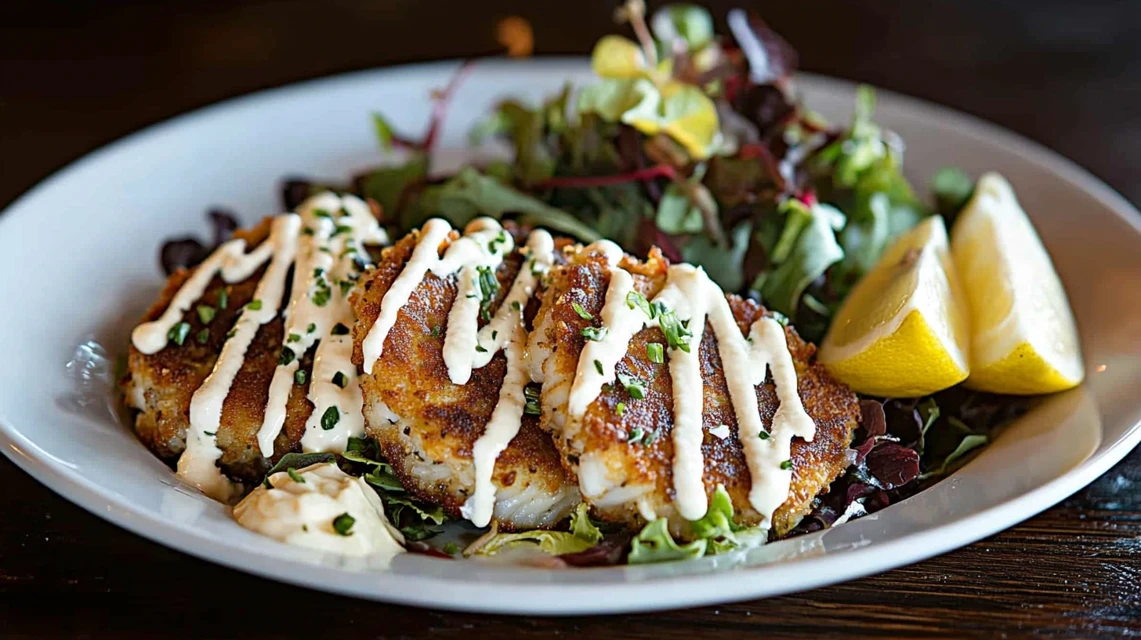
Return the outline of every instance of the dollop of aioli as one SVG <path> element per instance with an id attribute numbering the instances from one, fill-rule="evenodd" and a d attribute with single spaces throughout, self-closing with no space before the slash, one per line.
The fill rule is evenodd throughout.
<path id="1" fill-rule="evenodd" d="M 357 557 L 392 557 L 404 551 L 402 534 L 389 523 L 378 495 L 369 487 L 364 479 L 346 474 L 334 463 L 318 463 L 293 472 L 277 472 L 268 479 L 273 488 L 266 488 L 263 483 L 233 508 L 233 516 L 243 527 L 285 543 L 322 551 Z M 351 526 L 346 527 L 345 514 L 352 519 Z"/>

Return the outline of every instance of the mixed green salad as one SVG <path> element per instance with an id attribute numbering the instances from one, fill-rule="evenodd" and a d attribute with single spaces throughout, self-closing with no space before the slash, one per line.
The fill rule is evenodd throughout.
<path id="1" fill-rule="evenodd" d="M 870 87 L 859 87 L 851 121 L 830 124 L 799 101 L 794 81 L 797 53 L 758 17 L 737 9 L 726 16 L 729 35 L 715 33 L 713 16 L 702 7 L 676 4 L 647 17 L 643 3 L 631 0 L 617 12 L 634 36 L 605 35 L 590 56 L 596 80 L 584 86 L 568 86 L 536 106 L 505 99 L 470 133 L 473 144 L 496 138 L 512 147 L 512 160 L 467 167 L 446 178 L 429 178 L 429 165 L 452 94 L 476 62 L 466 62 L 448 86 L 437 93 L 428 129 L 420 138 L 395 129 L 381 113 L 372 116 L 381 149 L 402 151 L 402 162 L 380 166 L 342 183 L 293 178 L 284 184 L 285 207 L 290 211 L 312 194 L 329 189 L 354 193 L 378 203 L 382 222 L 396 238 L 437 215 L 460 227 L 477 216 L 510 217 L 589 242 L 605 236 L 638 256 L 657 246 L 669 259 L 701 265 L 725 290 L 739 292 L 788 317 L 806 340 L 819 341 L 848 292 L 896 237 L 930 215 L 954 216 L 971 195 L 973 181 L 957 169 L 937 173 L 930 203 L 919 196 L 903 174 L 903 141 L 875 123 L 875 97 Z M 971 451 L 987 443 L 994 429 L 1025 410 L 1025 402 L 955 388 L 930 397 L 909 400 L 862 398 L 862 423 L 852 442 L 851 467 L 792 534 L 811 532 L 880 509 L 919 491 L 960 466 Z M 672 538 L 663 519 L 652 522 L 634 537 L 591 522 L 581 507 L 564 531 L 488 532 L 466 546 L 463 554 L 494 554 L 518 545 L 539 550 L 570 566 L 654 562 L 726 552 L 767 534 L 738 527 L 728 495 L 719 490 L 705 518 L 692 524 L 698 539 L 682 544 Z M 409 498 L 371 440 L 354 440 L 340 463 L 375 486 L 394 522 L 415 546 L 439 533 L 446 518 L 440 509 Z M 331 458 L 331 454 L 289 454 L 270 473 Z M 441 549 L 425 546 L 420 550 L 456 555 L 461 549 L 452 542 Z"/>

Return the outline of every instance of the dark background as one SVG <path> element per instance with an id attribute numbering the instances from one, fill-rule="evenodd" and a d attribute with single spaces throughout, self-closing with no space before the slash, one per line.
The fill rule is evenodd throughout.
<path id="1" fill-rule="evenodd" d="M 1141 632 L 1141 453 L 1135 453 L 1091 487 L 1023 525 L 951 554 L 872 578 L 773 600 L 652 615 L 577 619 L 506 618 L 434 612 L 368 603 L 283 586 L 204 563 L 128 534 L 68 504 L 0 457 L 0 636 L 124 637 L 128 635 L 257 636 L 302 635 L 396 636 L 476 634 L 672 637 L 851 633 L 885 635 L 1060 635 L 1088 637 Z M 243 93 L 343 71 L 414 61 L 498 53 L 494 26 L 504 16 L 519 15 L 533 23 L 536 55 L 584 54 L 598 37 L 613 29 L 609 2 L 461 2 L 336 0 L 322 3 L 298 1 L 128 3 L 0 2 L 0 206 L 69 162 L 127 133 L 185 111 Z M 786 0 L 752 5 L 801 52 L 801 68 L 869 83 L 928 99 L 986 118 L 1052 147 L 1091 170 L 1136 204 L 1141 201 L 1141 82 L 1141 2 L 1129 0 L 963 0 L 934 2 L 911 0 Z M 733 5 L 710 2 L 717 17 Z"/>

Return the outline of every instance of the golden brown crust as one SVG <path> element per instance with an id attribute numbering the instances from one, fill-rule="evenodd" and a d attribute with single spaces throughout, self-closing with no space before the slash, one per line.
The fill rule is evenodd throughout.
<path id="1" fill-rule="evenodd" d="M 140 387 L 146 404 L 136 416 L 135 428 L 140 440 L 159 457 L 172 466 L 184 449 L 192 396 L 209 374 L 243 306 L 253 299 L 255 289 L 264 272 L 264 267 L 242 282 L 227 285 L 219 275 L 212 280 L 201 300 L 192 305 L 182 319 L 191 326 L 189 336 L 182 346 L 171 343 L 157 353 L 146 355 L 131 346 L 128 361 L 128 374 L 120 384 L 127 390 L 132 384 Z M 300 450 L 299 442 L 312 407 L 306 397 L 308 385 L 295 385 L 290 395 L 284 428 L 275 442 L 274 456 L 268 461 L 259 453 L 256 436 L 263 419 L 269 384 L 275 370 L 283 341 L 284 323 L 280 316 L 259 329 L 223 407 L 217 443 L 222 452 L 220 466 L 229 476 L 247 483 L 260 481 L 270 466 L 285 453 Z M 141 320 L 152 321 L 162 315 L 181 286 L 194 272 L 183 268 L 170 276 L 159 298 Z M 234 237 L 244 239 L 252 247 L 267 239 L 271 220 L 267 218 L 254 228 L 236 232 Z M 203 323 L 194 309 L 200 304 L 212 306 L 218 311 L 211 323 Z M 218 309 L 219 297 L 224 289 L 229 299 L 225 309 Z M 197 336 L 205 328 L 210 334 L 205 344 L 198 342 Z M 306 356 L 301 365 L 308 371 L 311 367 L 311 356 Z"/>
<path id="2" fill-rule="evenodd" d="M 465 477 L 471 474 L 472 447 L 481 436 L 496 404 L 506 371 L 505 353 L 497 353 L 486 366 L 473 370 L 469 381 L 461 386 L 451 382 L 442 353 L 449 311 L 458 292 L 454 277 L 441 278 L 429 272 L 401 311 L 385 342 L 383 353 L 370 374 L 361 377 L 365 397 L 367 429 L 376 437 L 402 484 L 417 498 L 440 504 L 450 516 L 457 517 L 471 490 Z M 551 494 L 564 490 L 566 482 L 555 448 L 539 428 L 536 416 L 525 415 L 518 434 L 497 460 L 492 481 L 499 487 L 510 487 L 524 480 Z M 352 299 L 358 320 L 354 328 L 354 363 L 363 366 L 362 342 L 380 313 L 382 299 L 407 262 L 420 236 L 417 230 L 385 251 L 380 264 L 363 277 Z M 497 271 L 501 291 L 492 309 L 498 309 L 522 263 L 522 257 L 515 251 Z M 401 419 L 396 425 L 376 419 L 378 402 Z M 454 466 L 456 473 L 422 473 L 423 465 Z M 511 522 L 501 522 L 509 529 Z"/>
<path id="3" fill-rule="evenodd" d="M 653 503 L 666 504 L 673 501 L 672 470 L 673 445 L 669 436 L 673 421 L 672 383 L 667 363 L 654 364 L 646 354 L 646 343 L 666 343 L 659 328 L 647 328 L 635 336 L 617 370 L 646 383 L 646 398 L 635 399 L 620 385 L 607 386 L 576 424 L 555 424 L 557 420 L 569 421 L 564 406 L 544 408 L 543 426 L 554 433 L 567 469 L 574 471 L 582 455 L 589 454 L 604 462 L 610 471 L 623 478 L 622 487 L 645 485 L 653 487 Z M 806 409 L 818 427 L 812 443 L 796 438 L 792 446 L 793 479 L 789 499 L 774 513 L 774 530 L 778 536 L 790 530 L 811 508 L 811 503 L 847 466 L 846 452 L 859 416 L 857 399 L 849 389 L 831 379 L 822 367 L 813 363 L 815 348 L 802 340 L 790 326 L 785 333 L 797 370 L 800 393 Z M 567 266 L 553 270 L 537 323 L 544 327 L 554 360 L 549 368 L 561 381 L 572 380 L 585 339 L 580 334 L 584 327 L 597 325 L 609 282 L 609 270 L 604 256 L 584 253 L 574 257 Z M 706 432 L 702 447 L 705 463 L 704 483 L 710 497 L 719 484 L 726 486 L 743 523 L 754 524 L 759 517 L 747 500 L 751 482 L 712 329 L 707 325 L 700 348 L 704 398 L 703 422 Z M 664 286 L 667 262 L 654 252 L 646 262 L 623 261 L 623 266 L 635 276 L 635 287 L 650 299 Z M 729 295 L 730 305 L 743 333 L 765 310 L 755 303 Z M 763 422 L 767 429 L 779 404 L 771 378 L 756 390 Z M 641 521 L 635 501 L 596 510 L 601 518 L 637 524 Z M 638 431 L 658 433 L 651 445 L 630 445 L 630 435 Z M 707 431 L 720 425 L 728 425 L 731 436 L 722 440 Z M 572 308 L 573 300 L 596 319 L 586 320 Z M 621 417 L 616 407 L 625 405 Z"/>

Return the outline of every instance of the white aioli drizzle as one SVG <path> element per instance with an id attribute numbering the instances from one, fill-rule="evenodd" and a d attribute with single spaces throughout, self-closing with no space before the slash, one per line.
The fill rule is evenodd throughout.
<path id="1" fill-rule="evenodd" d="M 498 351 L 505 350 L 507 370 L 496 405 L 483 433 L 473 445 L 474 492 L 461 508 L 461 514 L 478 526 L 487 525 L 494 511 L 496 488 L 492 480 L 495 461 L 519 431 L 525 404 L 524 388 L 529 379 L 525 348 L 526 340 L 523 311 L 536 286 L 539 276 L 549 270 L 554 258 L 554 241 L 546 231 L 532 231 L 523 250 L 524 261 L 502 304 L 482 329 L 477 326 L 484 294 L 480 285 L 480 269 L 490 269 L 492 274 L 514 248 L 512 237 L 492 218 L 477 218 L 466 227 L 464 235 L 452 242 L 440 257 L 439 247 L 453 229 L 444 220 L 432 219 L 425 224 L 410 258 L 383 298 L 379 315 L 362 344 L 364 370 L 369 373 L 383 352 L 384 343 L 401 310 L 429 271 L 441 278 L 457 275 L 457 295 L 449 314 L 442 356 L 453 384 L 467 384 L 473 370 L 487 365 Z"/>
<path id="2" fill-rule="evenodd" d="M 700 369 L 699 348 L 707 319 L 717 337 L 720 355 L 752 481 L 750 503 L 762 518 L 761 526 L 769 526 L 773 512 L 787 499 L 792 471 L 784 463 L 790 459 L 791 441 L 795 435 L 811 441 L 815 434 L 815 425 L 804 409 L 797 390 L 796 372 L 781 324 L 770 318 L 761 318 L 752 324 L 748 340 L 742 335 L 723 291 L 700 268 L 685 264 L 670 266 L 665 286 L 654 299 L 672 310 L 679 320 L 688 321 L 690 351 L 669 349 L 669 363 L 674 399 L 674 424 L 671 437 L 674 447 L 673 473 L 677 512 L 690 521 L 703 517 L 708 507 L 703 480 L 703 382 Z M 606 384 L 615 380 L 615 367 L 625 354 L 631 339 L 645 327 L 658 325 L 657 319 L 650 319 L 640 308 L 628 306 L 626 297 L 634 288 L 633 276 L 618 266 L 623 252 L 611 242 L 602 241 L 586 248 L 604 254 L 609 264 L 611 278 L 600 317 L 607 331 L 600 341 L 587 341 L 580 354 L 567 408 L 573 417 L 581 417 Z M 756 386 L 762 384 L 771 369 L 780 403 L 766 440 L 761 438 L 763 427 L 756 399 Z"/>
<path id="3" fill-rule="evenodd" d="M 140 324 L 131 335 L 135 347 L 145 354 L 154 354 L 166 346 L 169 333 L 219 273 L 227 284 L 249 279 L 268 259 L 269 265 L 257 286 L 253 299 L 259 304 L 244 307 L 209 376 L 192 397 L 185 449 L 178 462 L 178 475 L 215 499 L 229 501 L 237 489 L 216 466 L 221 454 L 216 442 L 223 405 L 259 327 L 277 317 L 290 267 L 296 264 L 287 312 L 285 347 L 296 354 L 289 364 L 276 368 L 263 425 L 258 435 L 260 449 L 267 458 L 273 454 L 273 443 L 284 421 L 284 411 L 299 359 L 319 339 L 308 397 L 315 407 L 301 444 L 306 451 L 343 451 L 349 436 L 363 433 L 362 396 L 351 361 L 351 336 L 330 334 L 335 325 L 352 326 L 352 314 L 346 294 L 333 280 L 355 278 L 353 252 L 366 256 L 364 245 L 388 242 L 365 203 L 356 198 L 322 194 L 304 203 L 298 214 L 284 214 L 273 218 L 269 237 L 247 255 L 245 240 L 233 240 L 222 245 L 200 265 L 177 292 L 163 315 L 154 321 Z M 314 274 L 314 269 L 323 268 L 328 300 L 323 307 L 311 301 L 319 280 Z M 320 427 L 321 416 L 330 406 L 338 409 L 338 421 L 332 430 Z M 338 371 L 344 375 L 344 388 L 331 381 Z M 313 231 L 302 235 L 303 224 Z M 316 326 L 312 332 L 306 331 L 310 323 Z M 291 333 L 300 339 L 289 342 Z"/>

